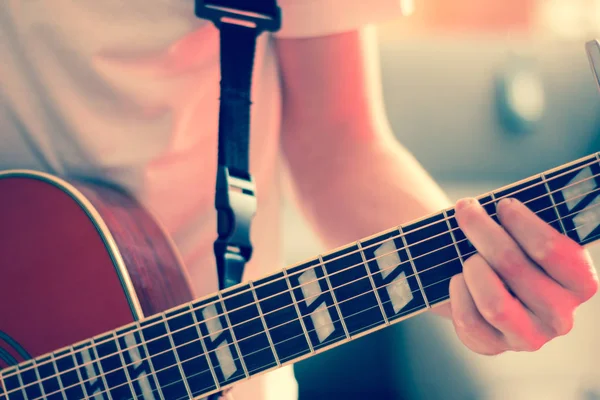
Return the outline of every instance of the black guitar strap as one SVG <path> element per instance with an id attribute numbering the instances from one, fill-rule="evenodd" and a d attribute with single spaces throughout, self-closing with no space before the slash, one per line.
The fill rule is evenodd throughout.
<path id="1" fill-rule="evenodd" d="M 257 37 L 264 31 L 276 32 L 281 27 L 281 13 L 275 0 L 195 0 L 195 13 L 197 17 L 212 21 L 220 31 L 220 51 L 221 81 L 218 137 L 218 165 L 216 183 L 215 205 L 217 212 L 217 230 L 218 236 L 214 246 L 219 285 L 220 290 L 241 282 L 245 265 L 250 259 L 253 251 L 250 236 L 250 225 L 257 208 L 255 184 L 249 170 L 249 158 L 251 83 Z M 220 394 L 214 394 L 210 399 L 220 398 Z"/>
<path id="2" fill-rule="evenodd" d="M 278 31 L 281 24 L 281 14 L 275 0 L 195 0 L 195 13 L 197 17 L 212 21 L 220 31 L 221 77 L 220 109 L 219 114 L 218 165 L 216 184 L 215 206 L 217 211 L 218 237 L 214 244 L 214 248 L 220 289 L 240 283 L 246 262 L 250 260 L 252 253 L 252 245 L 250 239 L 250 229 L 251 221 L 256 211 L 255 183 L 249 171 L 250 99 L 251 82 L 257 36 L 264 31 Z"/>

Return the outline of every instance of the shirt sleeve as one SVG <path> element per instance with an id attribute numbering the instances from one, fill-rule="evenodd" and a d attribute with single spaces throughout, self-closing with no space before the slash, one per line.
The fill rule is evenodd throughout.
<path id="1" fill-rule="evenodd" d="M 281 38 L 296 38 L 320 36 L 328 35 L 356 29 L 368 24 L 383 22 L 390 19 L 399 17 L 411 7 L 414 0 L 277 0 L 282 13 L 282 27 L 274 36 Z"/>

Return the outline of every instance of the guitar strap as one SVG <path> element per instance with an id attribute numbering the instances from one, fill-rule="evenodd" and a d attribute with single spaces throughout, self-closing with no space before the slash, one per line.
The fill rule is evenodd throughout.
<path id="1" fill-rule="evenodd" d="M 251 103 L 251 83 L 257 37 L 264 31 L 276 32 L 281 26 L 281 12 L 275 0 L 195 0 L 195 13 L 197 17 L 212 21 L 220 31 L 220 58 L 221 80 L 218 137 L 218 163 L 216 182 L 215 205 L 217 212 L 217 238 L 214 243 L 219 289 L 224 289 L 241 282 L 245 265 L 250 259 L 253 251 L 250 236 L 250 226 L 257 207 L 255 183 L 249 170 L 250 109 Z M 227 393 L 210 395 L 210 400 L 220 398 Z"/>
<path id="2" fill-rule="evenodd" d="M 252 253 L 252 245 L 250 239 L 250 226 L 257 207 L 255 183 L 249 171 L 249 154 L 251 83 L 257 37 L 264 31 L 276 32 L 281 26 L 281 14 L 275 0 L 195 0 L 195 13 L 197 17 L 212 21 L 220 31 L 220 57 L 221 79 L 218 138 L 218 164 L 216 184 L 215 206 L 217 211 L 217 229 L 218 237 L 214 244 L 214 249 L 220 290 L 241 282 L 245 264 L 250 260 Z"/>

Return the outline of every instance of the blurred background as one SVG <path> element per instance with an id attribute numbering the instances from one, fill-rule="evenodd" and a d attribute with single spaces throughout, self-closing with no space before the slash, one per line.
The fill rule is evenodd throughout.
<path id="1" fill-rule="evenodd" d="M 413 0 L 411 15 L 379 26 L 381 60 L 385 100 L 392 126 L 399 140 L 409 148 L 454 199 L 486 192 L 600 150 L 600 97 L 584 51 L 584 41 L 600 37 L 600 0 Z M 429 315 L 421 315 L 297 364 L 295 369 L 300 385 L 301 399 L 357 398 L 400 399 L 504 399 L 585 400 L 600 399 L 600 295 L 578 310 L 575 327 L 569 335 L 555 340 L 536 353 L 510 353 L 495 357 L 483 357 L 470 352 L 456 338 L 451 323 Z M 286 264 L 294 264 L 324 250 L 291 204 L 286 203 L 285 226 Z M 600 246 L 589 248 L 600 266 Z"/>

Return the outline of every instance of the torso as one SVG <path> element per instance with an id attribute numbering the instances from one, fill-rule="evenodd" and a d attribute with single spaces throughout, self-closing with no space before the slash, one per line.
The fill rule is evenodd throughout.
<path id="1" fill-rule="evenodd" d="M 219 49 L 218 32 L 212 24 L 197 19 L 193 13 L 193 2 L 159 0 L 122 2 L 118 0 L 76 2 L 57 0 L 49 7 L 38 1 L 30 2 L 15 1 L 2 11 L 8 44 L 15 47 L 7 52 L 8 60 L 1 67 L 8 115 L 3 119 L 0 152 L 1 168 L 30 168 L 44 170 L 66 176 L 94 177 L 120 184 L 134 194 L 155 213 L 175 240 L 190 271 L 198 295 L 215 290 L 212 263 L 212 243 L 216 232 L 213 201 L 216 165 L 219 82 Z M 258 43 L 253 87 L 252 146 L 251 169 L 257 181 L 259 197 L 259 210 L 254 232 L 256 239 L 276 231 L 273 221 L 277 211 L 276 166 L 278 154 L 279 110 L 280 101 L 276 67 L 269 38 L 263 34 Z M 260 264 L 276 267 L 279 263 L 275 259 Z M 258 249 L 255 259 L 263 259 Z"/>
<path id="2" fill-rule="evenodd" d="M 215 26 L 194 17 L 192 0 L 118 0 L 88 1 L 55 0 L 51 2 L 8 0 L 0 12 L 0 27 L 3 61 L 0 65 L 4 101 L 0 110 L 0 169 L 25 168 L 46 171 L 69 178 L 90 177 L 119 184 L 129 191 L 152 211 L 173 238 L 188 269 L 196 295 L 200 296 L 218 289 L 211 245 L 216 237 L 216 222 L 213 202 L 216 168 L 219 83 L 219 36 Z M 251 146 L 251 170 L 257 182 L 258 210 L 252 231 L 255 253 L 245 275 L 246 280 L 256 278 L 283 266 L 279 257 L 279 187 L 277 174 L 280 116 L 280 94 L 277 69 L 270 38 L 263 34 L 258 41 L 253 86 L 253 104 Z M 237 399 L 261 397 L 235 394 Z"/>

